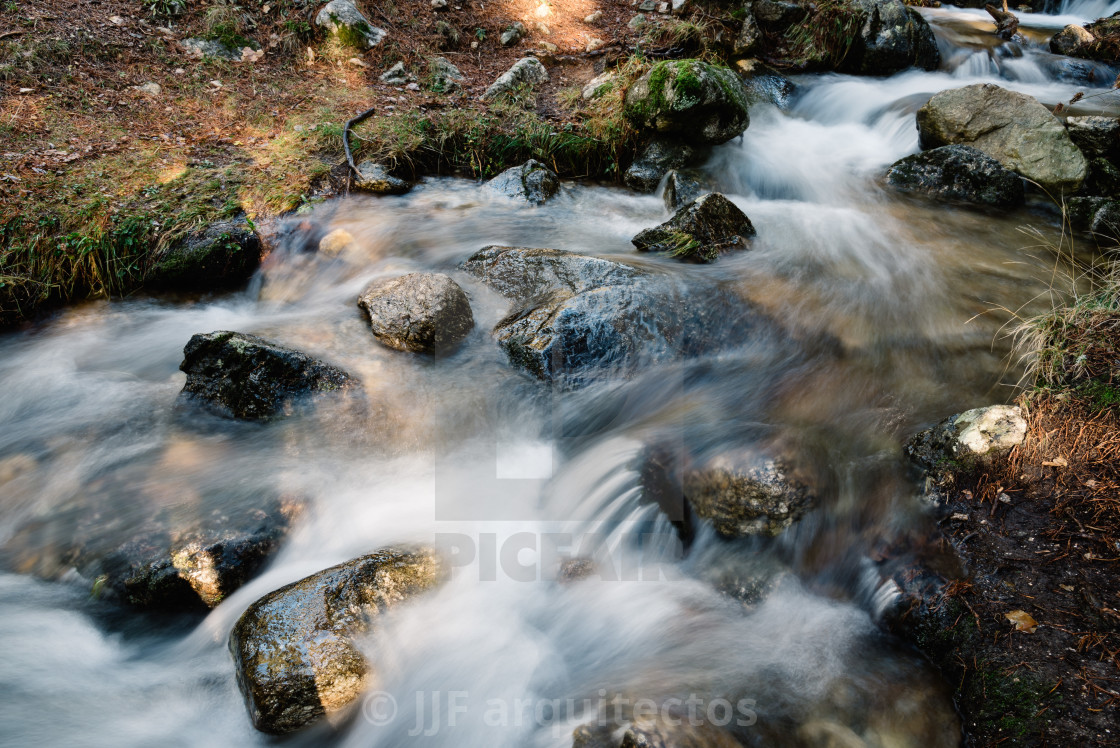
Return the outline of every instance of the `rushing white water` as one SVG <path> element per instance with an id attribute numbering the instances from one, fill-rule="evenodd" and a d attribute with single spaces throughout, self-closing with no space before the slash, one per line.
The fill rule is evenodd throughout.
<path id="1" fill-rule="evenodd" d="M 971 11 L 929 11 L 946 53 L 944 69 L 876 79 L 806 75 L 790 112 L 759 105 L 745 138 L 717 149 L 705 171 L 748 214 L 759 231 L 751 251 L 703 268 L 633 255 L 629 238 L 667 216 L 659 198 L 572 184 L 555 202 L 531 211 L 486 199 L 472 182 L 432 179 L 402 198 L 340 200 L 320 207 L 311 219 L 352 233 L 356 245 L 331 256 L 278 249 L 248 291 L 186 303 L 142 299 L 91 303 L 63 311 L 36 329 L 0 337 L 0 544 L 22 548 L 23 571 L 62 573 L 51 533 L 27 536 L 31 520 L 67 516 L 123 534 L 142 505 L 178 511 L 201 495 L 235 503 L 278 491 L 307 496 L 311 505 L 269 568 L 199 621 L 132 614 L 89 596 L 89 581 L 70 571 L 52 582 L 7 572 L 0 581 L 0 739 L 10 745 L 261 745 L 271 742 L 249 726 L 225 643 L 233 623 L 252 601 L 280 585 L 386 544 L 432 541 L 458 554 L 456 575 L 446 587 L 393 613 L 364 645 L 396 714 L 370 699 L 351 721 L 298 736 L 293 742 L 355 746 L 569 746 L 572 729 L 597 716 L 600 700 L 611 696 L 747 700 L 757 722 L 743 729 L 766 745 L 815 745 L 813 735 L 853 732 L 890 745 L 955 745 L 950 708 L 931 671 L 877 634 L 871 597 L 877 578 L 866 551 L 922 521 L 898 449 L 901 438 L 950 412 L 1008 397 L 1002 309 L 1020 309 L 1045 289 L 1049 274 L 1032 261 L 1023 224 L 1053 232 L 1056 213 L 1042 202 L 1005 217 L 936 206 L 887 193 L 880 184 L 885 167 L 918 147 L 913 113 L 936 90 L 993 80 L 1053 104 L 1091 84 L 1066 78 L 1039 46 L 1013 50 L 980 37 Z M 631 380 L 557 393 L 511 369 L 487 332 L 506 312 L 506 302 L 465 277 L 478 327 L 455 353 L 428 363 L 377 346 L 353 303 L 371 279 L 415 269 L 447 269 L 488 243 L 560 247 L 629 260 L 686 282 L 699 277 L 733 289 L 811 341 L 826 336 L 843 348 L 792 346 L 747 335 L 717 354 L 644 370 Z M 642 504 L 637 464 L 643 448 L 668 436 L 698 453 L 783 438 L 821 468 L 822 506 L 776 542 L 724 543 L 702 527 L 685 559 L 673 529 L 654 507 Z M 360 417 L 314 411 L 263 427 L 221 421 L 177 405 L 182 347 L 192 334 L 220 328 L 256 333 L 322 357 L 359 375 L 374 412 Z M 558 559 L 568 555 L 595 556 L 605 577 L 566 587 L 554 582 Z M 746 608 L 717 590 L 760 576 L 773 585 L 769 597 Z M 1062 7 L 1070 16 L 1098 13 L 1082 1 Z"/>

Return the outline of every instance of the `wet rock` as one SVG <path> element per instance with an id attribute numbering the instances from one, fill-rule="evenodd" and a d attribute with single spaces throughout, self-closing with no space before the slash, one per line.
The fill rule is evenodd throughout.
<path id="1" fill-rule="evenodd" d="M 380 76 L 379 80 L 383 83 L 395 86 L 403 86 L 409 82 L 409 77 L 403 62 L 397 62 L 384 73 Z"/>
<path id="2" fill-rule="evenodd" d="M 682 261 L 711 263 L 715 261 L 723 250 L 746 247 L 746 239 L 756 233 L 748 217 L 736 206 L 720 193 L 710 193 L 694 200 L 684 206 L 668 221 L 656 227 L 644 230 L 634 237 L 632 241 L 639 251 L 662 252 Z"/>
<path id="3" fill-rule="evenodd" d="M 603 95 L 612 89 L 617 76 L 613 71 L 607 71 L 592 79 L 582 88 L 581 97 L 584 101 L 590 101 Z"/>
<path id="4" fill-rule="evenodd" d="M 200 232 L 193 233 L 162 251 L 155 259 L 144 280 L 149 287 L 182 290 L 211 290 L 230 287 L 244 282 L 254 273 L 260 263 L 262 247 L 259 236 L 243 214 L 233 219 L 213 222 Z"/>
<path id="5" fill-rule="evenodd" d="M 391 175 L 383 165 L 370 161 L 363 161 L 357 165 L 356 173 L 354 177 L 354 187 L 359 190 L 382 195 L 397 195 L 406 193 L 411 189 L 411 185 L 406 181 Z"/>
<path id="6" fill-rule="evenodd" d="M 899 0 L 849 0 L 848 5 L 865 18 L 857 36 L 839 68 L 844 72 L 867 75 L 889 75 L 914 66 L 927 70 L 935 70 L 940 64 L 940 55 L 933 32 L 922 15 Z"/>
<path id="7" fill-rule="evenodd" d="M 686 709 L 677 710 L 665 705 L 652 717 L 643 716 L 621 723 L 603 718 L 596 723 L 584 725 L 573 731 L 572 748 L 742 748 L 741 744 L 731 735 L 703 719 L 689 719 Z"/>
<path id="8" fill-rule="evenodd" d="M 570 584 L 594 577 L 596 574 L 596 569 L 594 561 L 590 558 L 578 557 L 566 559 L 561 562 L 557 575 L 557 581 L 562 584 Z"/>
<path id="9" fill-rule="evenodd" d="M 388 347 L 403 351 L 430 353 L 448 349 L 463 339 L 474 326 L 473 314 L 467 297 L 462 288 L 447 275 L 431 273 L 412 273 L 400 277 L 376 282 L 367 288 L 358 299 L 358 306 L 367 313 L 373 333 L 377 339 Z"/>
<path id="10" fill-rule="evenodd" d="M 695 147 L 687 144 L 664 139 L 654 139 L 645 150 L 628 168 L 624 174 L 623 181 L 629 187 L 637 191 L 649 193 L 655 191 L 663 178 L 671 169 L 678 169 L 697 164 L 707 156 L 709 149 L 702 147 Z"/>
<path id="11" fill-rule="evenodd" d="M 343 44 L 362 50 L 372 49 L 382 42 L 386 36 L 386 32 L 382 29 L 375 27 L 357 8 L 352 0 L 330 0 L 319 12 L 315 18 L 316 25 L 339 40 Z"/>
<path id="12" fill-rule="evenodd" d="M 490 191 L 503 196 L 533 205 L 541 205 L 556 195 L 560 187 L 559 177 L 542 163 L 532 159 L 521 165 L 508 169 L 487 183 L 486 188 Z"/>
<path id="13" fill-rule="evenodd" d="M 1120 200 L 1104 197 L 1074 197 L 1067 202 L 1067 213 L 1071 225 L 1074 229 L 1090 232 L 1104 237 L 1120 239 Z"/>
<path id="14" fill-rule="evenodd" d="M 808 15 L 808 9 L 798 3 L 785 0 L 755 0 L 751 5 L 751 13 L 757 20 L 758 25 L 765 29 L 772 31 L 783 30 L 804 20 Z"/>
<path id="15" fill-rule="evenodd" d="M 753 330 L 750 311 L 742 302 L 718 288 L 706 285 L 685 289 L 666 276 L 652 275 L 621 263 L 559 250 L 493 246 L 484 248 L 463 263 L 462 269 L 515 302 L 511 313 L 497 324 L 493 333 L 513 364 L 541 379 L 569 387 L 579 387 L 597 377 L 628 376 L 645 364 L 703 352 L 720 346 L 733 335 L 741 336 Z M 704 304 L 687 302 L 693 293 L 704 297 Z"/>
<path id="16" fill-rule="evenodd" d="M 496 79 L 480 97 L 482 101 L 490 100 L 500 95 L 513 92 L 523 85 L 532 86 L 549 80 L 548 74 L 541 62 L 534 57 L 526 57 L 520 59 L 508 70 Z"/>
<path id="17" fill-rule="evenodd" d="M 1120 169 L 1106 158 L 1094 158 L 1089 161 L 1089 168 L 1088 175 L 1082 187 L 1082 192 L 1089 195 L 1113 197 L 1120 195 Z"/>
<path id="18" fill-rule="evenodd" d="M 1050 49 L 1054 54 L 1069 56 L 1080 56 L 1078 53 L 1083 45 L 1091 45 L 1095 40 L 1094 36 L 1082 26 L 1070 24 L 1066 26 L 1059 32 L 1052 37 L 1049 43 Z"/>
<path id="19" fill-rule="evenodd" d="M 200 606 L 213 607 L 256 575 L 266 562 L 278 549 L 290 529 L 290 522 L 298 506 L 276 502 L 264 509 L 223 517 L 221 521 L 211 519 L 201 527 L 188 530 L 180 527 L 173 533 L 159 532 L 146 535 L 124 544 L 96 559 L 87 553 L 82 563 L 83 571 L 128 604 L 143 609 L 169 611 L 196 609 Z"/>
<path id="20" fill-rule="evenodd" d="M 516 44 L 527 35 L 527 28 L 520 22 L 516 22 L 507 28 L 500 33 L 500 42 L 503 47 L 508 47 Z"/>
<path id="21" fill-rule="evenodd" d="M 737 70 L 742 77 L 753 102 L 766 101 L 780 108 L 788 107 L 796 88 L 792 81 L 782 75 L 778 71 L 756 59 L 740 60 L 736 63 Z"/>
<path id="22" fill-rule="evenodd" d="M 323 716 L 339 712 L 359 696 L 375 677 L 352 637 L 370 632 L 384 612 L 412 597 L 435 587 L 445 575 L 440 561 L 431 550 L 387 548 L 325 570 L 274 591 L 253 603 L 235 624 L 228 643 L 235 662 L 237 680 L 255 728 L 274 735 L 292 732 Z"/>
<path id="23" fill-rule="evenodd" d="M 682 485 L 685 498 L 698 517 L 710 522 L 719 534 L 726 537 L 741 537 L 753 535 L 775 536 L 800 519 L 814 504 L 815 498 L 808 487 L 793 477 L 790 467 L 783 462 L 743 452 L 730 452 L 715 456 L 684 472 Z"/>
<path id="24" fill-rule="evenodd" d="M 429 62 L 428 69 L 431 82 L 430 89 L 438 93 L 451 93 L 461 90 L 462 83 L 465 79 L 458 67 L 443 57 L 436 57 Z"/>
<path id="25" fill-rule="evenodd" d="M 1087 175 L 1087 161 L 1070 139 L 1063 125 L 1041 104 L 1032 97 L 1007 90 L 993 84 L 978 84 L 936 93 L 917 113 L 917 121 L 922 147 L 927 149 L 952 144 L 970 145 L 993 157 L 1006 167 L 1047 189 L 1073 191 L 1081 185 Z"/>
<path id="26" fill-rule="evenodd" d="M 1113 117 L 1098 116 L 1067 117 L 1066 127 L 1071 139 L 1087 158 L 1103 158 L 1115 160 L 1120 156 L 1120 121 Z"/>
<path id="27" fill-rule="evenodd" d="M 1019 406 L 995 405 L 971 410 L 952 416 L 913 437 L 905 449 L 908 456 L 923 469 L 936 473 L 953 466 L 969 467 L 986 461 L 1022 443 L 1025 438 L 1027 425 Z"/>
<path id="28" fill-rule="evenodd" d="M 695 172 L 675 170 L 669 172 L 666 176 L 663 198 L 667 209 L 674 213 L 685 205 L 694 201 L 707 191 L 708 187 Z"/>
<path id="29" fill-rule="evenodd" d="M 625 100 L 625 114 L 635 127 L 697 145 L 712 145 L 724 143 L 743 133 L 749 125 L 749 93 L 739 76 L 732 70 L 696 60 L 677 60 L 657 62 L 629 88 Z"/>
<path id="30" fill-rule="evenodd" d="M 184 349 L 184 359 L 179 368 L 188 374 L 183 393 L 203 401 L 224 415 L 245 419 L 265 419 L 288 414 L 299 400 L 310 395 L 334 392 L 350 388 L 356 382 L 347 373 L 299 352 L 251 335 L 226 331 L 194 335 Z"/>
<path id="31" fill-rule="evenodd" d="M 951 145 L 937 148 L 906 157 L 893 164 L 887 174 L 887 182 L 896 189 L 923 194 L 939 200 L 1000 207 L 1007 207 L 1023 204 L 1024 190 L 1021 178 L 1013 172 L 1002 167 L 996 160 L 976 149 L 968 146 Z"/>

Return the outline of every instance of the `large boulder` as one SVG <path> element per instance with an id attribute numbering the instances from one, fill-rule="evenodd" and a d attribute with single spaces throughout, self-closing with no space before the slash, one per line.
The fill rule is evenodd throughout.
<path id="1" fill-rule="evenodd" d="M 667 276 L 652 274 L 618 262 L 552 249 L 488 246 L 464 261 L 462 269 L 513 301 L 513 311 L 497 325 L 493 333 L 513 364 L 541 379 L 569 387 L 581 386 L 600 376 L 628 376 L 646 364 L 685 355 L 694 355 L 717 347 L 736 335 L 742 337 L 754 328 L 747 305 L 729 293 L 709 284 L 686 288 Z M 690 300 L 693 295 L 704 299 L 702 304 Z"/>
<path id="2" fill-rule="evenodd" d="M 508 70 L 497 78 L 479 98 L 485 102 L 501 95 L 511 93 L 523 86 L 534 86 L 548 81 L 549 77 L 544 65 L 537 59 L 533 57 L 526 57 L 520 59 Z"/>
<path id="3" fill-rule="evenodd" d="M 266 419 L 286 414 L 302 399 L 310 395 L 334 392 L 350 388 L 356 381 L 346 372 L 293 350 L 255 336 L 229 331 L 194 335 L 184 349 L 184 359 L 179 368 L 188 375 L 182 393 L 204 401 L 221 414 L 244 419 Z"/>
<path id="4" fill-rule="evenodd" d="M 1019 406 L 996 405 L 971 410 L 951 416 L 929 429 L 924 430 L 911 439 L 906 446 L 906 454 L 921 468 L 935 474 L 952 467 L 970 468 L 988 462 L 1022 443 L 1026 437 L 1027 424 Z"/>
<path id="5" fill-rule="evenodd" d="M 839 67 L 844 72 L 867 75 L 889 75 L 914 66 L 927 70 L 934 70 L 940 65 L 940 55 L 932 29 L 919 12 L 898 0 L 848 0 L 848 4 L 862 15 L 863 21 L 849 51 Z"/>
<path id="6" fill-rule="evenodd" d="M 970 145 L 994 158 L 1007 168 L 1050 190 L 1075 191 L 1085 179 L 1088 165 L 1085 158 L 1071 140 L 1064 126 L 1045 107 L 1032 97 L 986 83 L 943 91 L 933 96 L 917 113 L 917 123 L 922 147 L 927 149 L 953 144 Z"/>
<path id="7" fill-rule="evenodd" d="M 631 240 L 639 251 L 662 252 L 682 261 L 707 263 L 714 262 L 724 250 L 745 247 L 747 238 L 757 233 L 749 219 L 736 205 L 719 193 L 710 193 L 697 198 L 681 207 L 673 217 L 659 226 L 642 231 Z"/>
<path id="8" fill-rule="evenodd" d="M 151 288 L 204 291 L 230 287 L 245 282 L 260 265 L 262 249 L 261 240 L 244 215 L 233 219 L 214 222 L 171 245 L 157 255 L 145 276 L 145 283 Z"/>
<path id="9" fill-rule="evenodd" d="M 550 168 L 535 160 L 531 159 L 522 165 L 505 170 L 485 185 L 489 191 L 515 200 L 533 205 L 541 205 L 556 195 L 560 187 L 559 178 Z"/>
<path id="10" fill-rule="evenodd" d="M 255 728 L 271 734 L 284 734 L 300 728 L 322 716 L 337 713 L 351 703 L 367 687 L 374 676 L 353 637 L 369 632 L 384 612 L 411 597 L 435 587 L 446 576 L 442 563 L 431 550 L 387 548 L 330 568 L 271 592 L 249 606 L 232 630 L 228 644 L 235 662 L 237 680 Z"/>
<path id="11" fill-rule="evenodd" d="M 790 467 L 781 461 L 741 451 L 720 453 L 684 471 L 682 485 L 684 497 L 698 517 L 711 523 L 717 532 L 724 537 L 740 537 L 752 535 L 775 536 L 801 518 L 814 505 L 815 497 L 806 485 L 793 477 Z"/>
<path id="12" fill-rule="evenodd" d="M 659 138 L 653 140 L 639 157 L 634 160 L 623 175 L 623 181 L 629 187 L 637 191 L 648 193 L 655 191 L 663 177 L 671 170 L 694 165 L 707 156 L 708 151 L 707 147 L 695 147 L 688 144 Z"/>
<path id="13" fill-rule="evenodd" d="M 396 278 L 377 281 L 365 289 L 358 299 L 358 306 L 367 313 L 374 336 L 385 345 L 396 350 L 423 353 L 430 353 L 449 348 L 459 342 L 473 329 L 474 321 L 468 298 L 462 288 L 447 275 L 435 273 L 412 273 Z"/>
<path id="14" fill-rule="evenodd" d="M 1082 26 L 1072 24 L 1066 26 L 1059 32 L 1052 37 L 1049 43 L 1050 50 L 1055 54 L 1069 56 L 1082 56 L 1082 49 L 1095 42 L 1095 37 Z"/>
<path id="15" fill-rule="evenodd" d="M 631 86 L 625 96 L 625 114 L 635 127 L 698 145 L 714 145 L 724 143 L 743 133 L 749 125 L 749 92 L 735 71 L 696 60 L 674 60 L 657 62 Z"/>
<path id="16" fill-rule="evenodd" d="M 1088 159 L 1103 158 L 1115 161 L 1120 159 L 1120 120 L 1114 117 L 1100 116 L 1080 116 L 1078 117 L 1068 117 L 1065 124 L 1071 139 Z"/>
<path id="17" fill-rule="evenodd" d="M 315 23 L 343 44 L 361 50 L 371 49 L 381 43 L 387 34 L 384 30 L 374 26 L 357 8 L 352 0 L 330 0 L 315 17 Z"/>
<path id="18" fill-rule="evenodd" d="M 899 190 L 918 193 L 940 200 L 976 205 L 1007 207 L 1022 204 L 1024 200 L 1024 190 L 1021 178 L 1013 172 L 1002 167 L 999 162 L 975 148 L 958 145 L 948 145 L 905 157 L 893 164 L 887 174 L 887 183 Z"/>

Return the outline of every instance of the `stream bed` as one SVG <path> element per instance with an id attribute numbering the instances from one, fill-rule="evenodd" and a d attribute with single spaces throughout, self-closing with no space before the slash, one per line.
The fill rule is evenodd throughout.
<path id="1" fill-rule="evenodd" d="M 0 335 L 0 546 L 19 551 L 0 575 L 0 736 L 5 745 L 240 746 L 274 743 L 249 724 L 225 641 L 248 604 L 275 588 L 384 545 L 431 543 L 453 553 L 456 569 L 448 585 L 387 615 L 364 647 L 379 682 L 351 719 L 289 737 L 290 744 L 569 747 L 572 733 L 611 698 L 696 699 L 739 725 L 756 745 L 819 745 L 954 746 L 961 734 L 946 687 L 917 653 L 882 633 L 877 620 L 889 598 L 877 569 L 883 550 L 929 524 L 900 447 L 914 432 L 954 412 L 1014 398 L 1019 372 L 1009 354 L 1014 321 L 1049 307 L 1062 213 L 1041 195 L 1017 211 L 995 214 L 939 205 L 887 191 L 882 178 L 889 164 L 919 148 L 913 114 L 934 92 L 979 82 L 995 82 L 1052 106 L 1079 91 L 1107 91 L 1117 72 L 1049 55 L 1044 40 L 1066 24 L 1117 9 L 1082 2 L 1056 16 L 1021 15 L 1027 45 L 999 42 L 983 10 L 923 9 L 939 39 L 943 68 L 876 79 L 831 74 L 800 76 L 788 110 L 757 104 L 745 136 L 716 149 L 703 171 L 758 229 L 751 249 L 703 267 L 635 253 L 630 238 L 668 216 L 660 197 L 574 182 L 539 209 L 512 205 L 461 179 L 426 179 L 405 197 L 333 199 L 296 220 L 350 233 L 354 242 L 328 254 L 280 244 L 243 292 L 184 301 L 142 297 L 72 306 L 31 330 Z M 476 250 L 493 244 L 573 250 L 634 264 L 681 285 L 714 285 L 780 322 L 784 335 L 743 334 L 713 353 L 646 366 L 633 376 L 572 389 L 540 383 L 511 366 L 489 334 L 509 303 L 455 268 Z M 260 574 L 206 615 L 173 617 L 126 611 L 97 597 L 59 549 L 72 529 L 124 539 L 158 506 L 165 512 L 233 512 L 262 493 L 300 496 L 307 502 L 283 548 Z M 726 450 L 780 445 L 812 469 L 819 499 L 811 513 L 777 538 L 726 541 L 700 526 L 685 554 L 673 526 L 642 498 L 641 459 L 650 444 L 669 444 L 697 459 Z M 369 408 L 357 414 L 317 408 L 268 424 L 238 423 L 198 412 L 180 401 L 182 348 L 192 335 L 217 330 L 251 332 L 334 363 L 360 378 Z M 470 294 L 476 327 L 457 349 L 427 360 L 378 346 L 354 300 L 372 280 L 418 270 L 451 273 Z M 567 586 L 556 581 L 560 559 L 591 555 L 607 572 Z M 1075 104 L 1074 114 L 1116 113 L 1116 97 L 1099 95 Z M 695 294 L 689 304 L 718 304 L 718 298 Z"/>

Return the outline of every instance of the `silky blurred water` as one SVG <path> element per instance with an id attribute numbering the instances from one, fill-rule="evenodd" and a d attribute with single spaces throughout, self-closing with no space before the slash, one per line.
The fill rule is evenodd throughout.
<path id="1" fill-rule="evenodd" d="M 1019 373 L 1008 359 L 1007 324 L 1048 304 L 1060 213 L 1041 198 L 1007 215 L 972 212 L 899 196 L 882 188 L 886 166 L 918 148 L 913 113 L 935 91 L 990 80 L 1053 104 L 1093 85 L 1037 44 L 1009 45 L 995 40 L 974 11 L 929 10 L 946 62 L 936 73 L 906 72 L 884 79 L 825 75 L 801 77 L 789 111 L 757 104 L 746 136 L 716 149 L 704 171 L 751 219 L 759 233 L 750 250 L 701 267 L 633 253 L 630 237 L 668 217 L 660 197 L 573 183 L 544 208 L 526 209 L 490 197 L 468 180 L 429 179 L 405 197 L 330 200 L 299 220 L 351 233 L 354 243 L 334 253 L 306 253 L 294 242 L 274 250 L 247 291 L 183 302 L 143 298 L 78 305 L 29 330 L 0 336 L 0 545 L 19 546 L 23 565 L 0 576 L 0 738 L 7 745 L 253 745 L 274 742 L 251 729 L 224 644 L 235 619 L 256 597 L 302 576 L 390 543 L 438 543 L 455 550 L 459 568 L 448 586 L 391 614 L 364 646 L 397 713 L 389 719 L 372 706 L 346 723 L 316 728 L 292 742 L 357 746 L 569 746 L 572 728 L 595 716 L 601 693 L 663 699 L 696 693 L 750 703 L 758 723 L 742 729 L 758 745 L 813 745 L 856 724 L 867 745 L 953 746 L 960 736 L 936 674 L 876 628 L 872 551 L 925 525 L 899 446 L 918 429 L 955 411 L 1012 398 Z M 745 329 L 732 345 L 703 357 L 648 367 L 627 381 L 604 381 L 576 391 L 554 390 L 511 368 L 489 334 L 509 304 L 454 268 L 487 244 L 553 247 L 620 259 L 689 284 L 713 283 L 755 304 L 788 333 L 776 338 Z M 112 538 L 129 532 L 155 505 L 180 515 L 250 504 L 262 493 L 306 496 L 310 504 L 282 550 L 263 573 L 202 619 L 138 615 L 90 597 L 90 586 L 57 553 L 67 538 L 27 526 L 63 516 Z M 697 456 L 779 443 L 813 468 L 822 500 L 812 514 L 775 541 L 725 543 L 702 527 L 685 559 L 671 524 L 643 500 L 637 468 L 645 446 L 668 443 Z M 180 403 L 182 347 L 193 334 L 223 329 L 254 333 L 323 358 L 359 376 L 370 408 L 356 415 L 322 407 L 269 425 L 227 422 Z M 477 327 L 456 351 L 425 361 L 378 346 L 354 302 L 370 280 L 414 270 L 450 271 L 470 294 Z M 560 557 L 594 554 L 609 574 L 567 587 L 554 582 Z M 716 589 L 722 581 L 759 576 L 774 582 L 768 598 L 746 607 Z M 1099 14 L 1096 3 L 1074 1 L 1057 17 L 1023 15 L 1028 32 Z M 1094 98 L 1084 111 L 1111 111 L 1108 96 Z"/>

